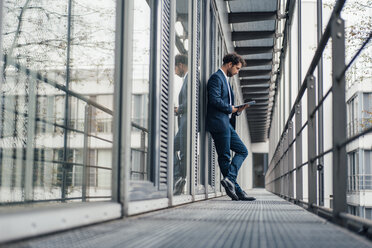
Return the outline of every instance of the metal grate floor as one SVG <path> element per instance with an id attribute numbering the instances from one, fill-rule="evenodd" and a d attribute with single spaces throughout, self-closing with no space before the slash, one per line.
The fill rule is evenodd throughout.
<path id="1" fill-rule="evenodd" d="M 223 197 L 141 215 L 136 217 L 131 217 L 124 220 L 118 220 L 34 239 L 11 244 L 6 247 L 70 247 L 126 247 L 190 247 L 194 248 L 201 247 L 206 248 L 229 247 L 299 247 L 303 248 L 310 247 L 372 247 L 372 242 L 324 220 L 323 219 L 264 190 L 254 190 L 247 192 L 258 199 L 254 202 L 238 202 L 232 201 L 227 197 Z"/>

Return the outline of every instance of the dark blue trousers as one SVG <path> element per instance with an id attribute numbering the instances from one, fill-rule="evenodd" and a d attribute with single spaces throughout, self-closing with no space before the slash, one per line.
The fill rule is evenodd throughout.
<path id="1" fill-rule="evenodd" d="M 218 161 L 220 169 L 224 177 L 228 178 L 235 183 L 236 188 L 236 192 L 241 192 L 242 190 L 238 184 L 236 180 L 237 178 L 238 172 L 243 162 L 248 155 L 248 151 L 246 147 L 241 140 L 231 125 L 229 125 L 229 129 L 224 132 L 215 133 L 211 133 L 213 139 L 215 143 L 216 150 L 218 155 Z M 236 152 L 232 160 L 231 159 L 230 150 Z"/>
<path id="2" fill-rule="evenodd" d="M 186 150 L 187 146 L 186 133 L 184 129 L 179 129 L 179 130 L 174 138 L 174 152 L 175 150 L 174 157 L 174 181 L 181 177 L 185 178 L 186 176 Z M 180 151 L 179 156 L 179 158 L 177 154 L 176 151 Z"/>

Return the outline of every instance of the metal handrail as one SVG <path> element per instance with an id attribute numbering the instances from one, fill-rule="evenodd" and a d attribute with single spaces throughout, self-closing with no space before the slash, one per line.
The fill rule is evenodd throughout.
<path id="1" fill-rule="evenodd" d="M 326 46 L 331 35 L 331 24 L 333 19 L 340 14 L 341 11 L 346 1 L 347 0 L 338 0 L 334 8 L 325 30 L 316 50 L 313 58 L 310 65 L 303 82 L 299 90 L 299 92 L 293 104 L 293 106 L 285 124 L 282 134 L 279 139 L 280 140 L 282 139 L 285 132 L 288 128 L 289 123 L 293 117 L 295 113 L 295 106 L 300 103 L 301 99 L 304 94 L 307 87 L 307 81 L 306 81 L 308 77 L 312 76 L 320 60 Z M 275 154 L 278 149 L 278 145 L 274 153 Z M 270 133 L 271 124 L 269 130 L 268 134 L 269 133 Z M 272 117 L 271 120 L 272 122 Z"/>
<path id="2" fill-rule="evenodd" d="M 319 43 L 314 56 L 306 74 L 282 132 L 271 159 L 269 168 L 266 178 L 272 180 L 266 183 L 270 191 L 286 199 L 291 199 L 296 203 L 307 204 L 307 209 L 320 215 L 325 214 L 333 221 L 338 224 L 348 226 L 348 222 L 354 222 L 361 227 L 362 232 L 366 233 L 371 231 L 372 226 L 372 222 L 346 213 L 347 209 L 346 192 L 346 184 L 358 187 L 369 187 L 370 183 L 369 174 L 367 178 L 353 175 L 345 183 L 347 173 L 346 166 L 346 145 L 362 136 L 372 132 L 372 126 L 364 127 L 362 131 L 350 138 L 346 138 L 346 119 L 344 95 L 345 73 L 371 39 L 372 32 L 347 65 L 343 64 L 345 56 L 344 51 L 344 22 L 340 17 L 340 13 L 345 3 L 345 0 L 338 0 L 334 8 L 324 33 Z M 332 147 L 324 152 L 316 153 L 316 130 L 314 122 L 315 114 L 319 111 L 325 100 L 329 97 L 331 92 L 333 95 L 333 107 L 336 108 L 337 104 L 341 104 L 342 113 L 333 112 L 334 132 L 340 132 L 339 136 L 333 135 L 334 138 Z M 317 205 L 316 166 L 315 161 L 331 152 L 333 152 L 333 198 L 334 204 L 332 209 L 325 208 Z M 318 65 L 327 44 L 332 35 L 332 47 L 334 56 L 332 60 L 333 86 L 318 101 L 318 105 L 315 104 L 316 99 L 313 73 Z M 290 140 L 285 140 L 289 132 L 293 132 L 290 128 L 290 124 L 298 108 L 299 111 L 296 116 L 296 138 L 300 139 L 302 133 L 305 127 L 308 126 L 308 137 L 309 141 L 308 152 L 308 161 L 302 162 L 302 148 L 296 140 L 296 152 L 299 152 L 295 167 L 295 168 L 283 165 L 283 158 L 286 158 L 291 151 L 294 141 L 291 133 Z M 302 196 L 302 173 L 301 168 L 307 164 L 309 170 L 308 189 L 308 202 L 301 200 Z M 301 124 L 301 101 L 306 90 L 308 90 L 308 119 L 304 125 Z M 296 199 L 292 199 L 293 192 L 293 185 L 289 176 L 295 171 L 298 172 L 296 180 Z M 350 184 L 350 180 L 355 180 L 355 184 Z M 336 125 L 341 121 L 340 126 Z M 322 169 L 321 165 L 318 170 Z"/>

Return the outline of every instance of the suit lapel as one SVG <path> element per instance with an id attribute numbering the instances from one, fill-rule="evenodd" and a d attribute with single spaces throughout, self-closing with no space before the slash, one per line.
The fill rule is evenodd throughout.
<path id="1" fill-rule="evenodd" d="M 231 102 L 234 103 L 234 96 L 229 82 L 227 82 L 225 76 L 224 76 L 222 71 L 219 69 L 217 72 L 217 74 L 223 82 L 223 86 L 227 91 L 227 93 L 230 89 L 231 97 Z M 228 101 L 229 104 L 230 101 L 230 96 L 228 92 L 229 103 Z"/>
<path id="2" fill-rule="evenodd" d="M 231 96 L 232 99 L 231 100 L 232 105 L 234 105 L 234 95 L 230 82 L 228 82 L 230 88 Z"/>

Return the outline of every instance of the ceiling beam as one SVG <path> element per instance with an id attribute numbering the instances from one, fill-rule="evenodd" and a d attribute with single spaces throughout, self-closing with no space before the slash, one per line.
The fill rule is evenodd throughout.
<path id="1" fill-rule="evenodd" d="M 272 63 L 272 59 L 247 59 L 245 60 L 246 64 L 246 67 L 251 66 L 256 66 L 267 65 L 271 65 Z"/>
<path id="2" fill-rule="evenodd" d="M 254 104 L 254 106 L 249 107 L 252 108 L 255 106 L 268 106 L 269 103 L 267 101 L 266 103 L 264 102 L 262 103 L 258 103 Z"/>
<path id="3" fill-rule="evenodd" d="M 275 34 L 275 30 L 270 30 L 272 31 L 238 31 L 232 32 L 232 41 L 253 40 L 256 39 L 273 38 Z"/>
<path id="4" fill-rule="evenodd" d="M 262 78 L 258 79 L 241 79 L 240 82 L 241 85 L 246 85 L 258 83 L 270 83 L 270 78 Z"/>
<path id="5" fill-rule="evenodd" d="M 260 94 L 269 94 L 270 90 L 269 92 L 269 89 L 267 89 L 255 90 L 255 91 L 251 89 L 246 88 L 242 88 L 242 91 L 244 95 Z"/>
<path id="6" fill-rule="evenodd" d="M 243 84 L 241 82 L 241 87 L 242 89 L 247 88 L 251 89 L 252 88 L 269 88 L 270 86 L 270 84 L 269 83 L 259 84 L 247 84 L 249 85 Z"/>
<path id="7" fill-rule="evenodd" d="M 235 47 L 236 54 L 237 53 L 241 55 L 262 54 L 260 53 L 272 53 L 273 49 L 273 46 L 267 46 L 261 47 L 257 46 L 254 46 L 250 47 Z"/>
<path id="8" fill-rule="evenodd" d="M 228 16 L 228 22 L 231 23 L 235 23 L 250 22 L 268 20 L 275 20 L 276 18 L 276 12 L 274 11 L 272 12 L 247 12 L 233 13 L 229 13 Z"/>
<path id="9" fill-rule="evenodd" d="M 247 77 L 256 76 L 271 75 L 269 74 L 273 71 L 271 70 L 241 70 L 239 73 L 239 77 Z"/>

